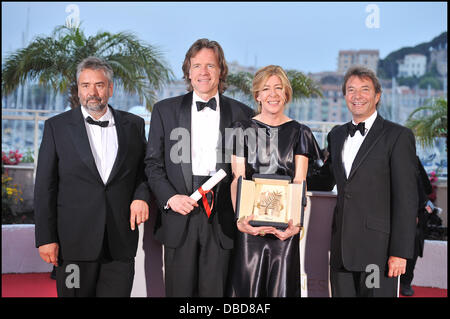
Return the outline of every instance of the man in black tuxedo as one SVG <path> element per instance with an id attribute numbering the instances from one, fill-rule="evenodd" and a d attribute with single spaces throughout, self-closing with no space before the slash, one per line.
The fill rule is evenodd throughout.
<path id="1" fill-rule="evenodd" d="M 413 255 L 417 201 L 416 177 L 417 169 L 414 135 L 411 130 L 382 118 L 376 111 L 381 95 L 381 85 L 372 70 L 361 67 L 354 67 L 347 71 L 342 88 L 348 108 L 354 119 L 347 124 L 333 128 L 327 136 L 329 156 L 323 168 L 333 176 L 337 185 L 338 196 L 333 218 L 330 263 L 330 277 L 333 296 L 376 296 L 393 297 L 397 295 L 398 276 L 405 273 L 406 260 Z"/>
<path id="2" fill-rule="evenodd" d="M 245 105 L 223 95 L 228 70 L 222 48 L 217 42 L 199 38 L 188 50 L 182 67 L 189 92 L 185 95 L 167 99 L 155 104 L 152 115 L 146 156 L 145 160 L 147 177 L 160 209 L 155 228 L 155 236 L 164 246 L 164 259 L 166 296 L 223 296 L 224 292 L 230 253 L 232 248 L 235 228 L 235 219 L 230 196 L 231 171 L 230 162 L 230 154 L 225 147 L 225 128 L 230 127 L 232 122 L 252 117 L 253 111 Z M 205 181 L 219 169 L 224 169 L 227 175 L 213 190 L 214 204 L 210 195 L 209 204 L 213 206 L 209 219 L 207 213 L 208 208 L 188 197 Z"/>
<path id="3" fill-rule="evenodd" d="M 113 72 L 111 67 L 101 59 L 89 56 L 78 65 L 77 72 L 78 94 L 81 106 L 48 119 L 45 123 L 43 137 L 39 153 L 34 196 L 35 205 L 36 243 L 41 257 L 47 262 L 57 266 L 57 296 L 68 297 L 111 296 L 130 297 L 134 276 L 134 258 L 137 250 L 138 234 L 136 226 L 148 219 L 148 205 L 150 193 L 144 174 L 144 162 L 146 144 L 144 120 L 130 113 L 112 109 L 107 103 L 113 92 Z"/>

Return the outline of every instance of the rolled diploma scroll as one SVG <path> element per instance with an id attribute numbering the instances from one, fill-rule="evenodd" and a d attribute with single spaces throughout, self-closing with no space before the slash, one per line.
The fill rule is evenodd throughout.
<path id="1" fill-rule="evenodd" d="M 206 181 L 201 187 L 204 191 L 207 191 L 211 189 L 217 184 L 227 175 L 225 171 L 221 169 L 217 172 Z M 197 201 L 202 198 L 202 196 L 198 190 L 197 190 L 189 197 Z"/>

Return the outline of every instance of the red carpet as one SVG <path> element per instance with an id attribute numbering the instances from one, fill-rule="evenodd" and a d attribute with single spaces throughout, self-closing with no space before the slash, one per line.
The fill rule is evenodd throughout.
<path id="1" fill-rule="evenodd" d="M 57 297 L 56 286 L 56 281 L 50 278 L 50 273 L 28 273 L 24 274 L 2 274 L 2 297 Z"/>
<path id="2" fill-rule="evenodd" d="M 425 287 L 412 286 L 413 289 L 415 293 L 414 296 L 408 297 L 404 296 L 400 296 L 403 298 L 422 297 L 447 297 L 447 289 L 441 289 L 437 288 Z"/>
<path id="3" fill-rule="evenodd" d="M 56 281 L 50 278 L 50 273 L 28 273 L 24 274 L 2 274 L 2 297 L 57 297 L 56 288 Z M 447 290 L 435 288 L 413 286 L 415 293 L 414 297 L 447 297 Z M 407 297 L 402 297 L 403 298 L 409 298 Z"/>

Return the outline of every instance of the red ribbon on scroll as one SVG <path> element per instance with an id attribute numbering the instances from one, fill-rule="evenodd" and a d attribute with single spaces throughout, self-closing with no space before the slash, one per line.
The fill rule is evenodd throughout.
<path id="1" fill-rule="evenodd" d="M 212 190 L 204 191 L 201 186 L 200 188 L 199 186 L 198 190 L 201 195 L 202 195 L 202 199 L 203 205 L 206 211 L 208 218 L 210 217 L 214 202 L 214 193 Z M 207 192 L 208 193 L 211 192 L 212 194 L 212 201 L 211 208 L 209 205 L 208 201 L 206 197 Z"/>

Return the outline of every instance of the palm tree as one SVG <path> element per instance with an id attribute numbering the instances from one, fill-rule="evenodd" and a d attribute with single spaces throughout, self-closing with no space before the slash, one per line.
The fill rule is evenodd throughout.
<path id="1" fill-rule="evenodd" d="M 286 72 L 291 84 L 293 91 L 293 99 L 298 99 L 307 98 L 311 97 L 315 95 L 323 97 L 321 90 L 319 85 L 300 71 L 292 70 L 287 70 Z"/>
<path id="2" fill-rule="evenodd" d="M 92 36 L 87 37 L 79 27 L 57 26 L 50 37 L 39 37 L 26 47 L 10 54 L 5 60 L 2 66 L 2 94 L 7 95 L 13 92 L 18 86 L 28 80 L 38 79 L 40 85 L 49 85 L 56 91 L 63 93 L 69 92 L 69 100 L 71 108 L 79 106 L 78 93 L 76 78 L 76 68 L 78 63 L 88 56 L 94 56 L 104 59 L 113 67 L 115 84 L 122 87 L 127 92 L 132 94 L 137 93 L 141 100 L 145 98 L 146 106 L 150 111 L 156 99 L 156 92 L 166 83 L 173 79 L 173 74 L 167 65 L 158 49 L 148 44 L 142 42 L 133 34 L 126 32 L 114 34 L 107 32 L 99 32 Z"/>
<path id="3" fill-rule="evenodd" d="M 419 143 L 424 147 L 432 147 L 437 137 L 443 137 L 447 138 L 447 100 L 443 98 L 437 98 L 436 100 L 432 101 L 427 104 L 416 109 L 409 115 L 405 125 L 411 129 L 412 129 Z"/>
<path id="4" fill-rule="evenodd" d="M 254 75 L 249 72 L 236 72 L 238 73 L 234 73 L 228 74 L 227 79 L 227 83 L 229 86 L 227 90 L 229 92 L 234 94 L 238 92 L 239 92 L 246 96 L 251 98 L 252 96 L 252 86 L 253 76 Z"/>
<path id="5" fill-rule="evenodd" d="M 293 91 L 293 99 L 300 99 L 306 97 L 310 97 L 316 95 L 323 97 L 321 90 L 318 84 L 308 77 L 299 71 L 293 70 L 287 70 L 286 72 L 289 80 L 291 84 Z M 252 97 L 252 87 L 253 75 L 249 72 L 239 72 L 237 73 L 229 74 L 227 78 L 227 82 L 230 86 L 228 91 L 234 95 L 239 93 L 243 94 L 246 99 L 250 102 L 253 98 Z"/>

